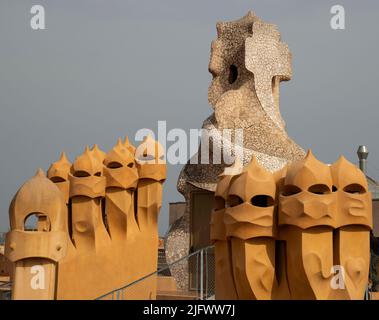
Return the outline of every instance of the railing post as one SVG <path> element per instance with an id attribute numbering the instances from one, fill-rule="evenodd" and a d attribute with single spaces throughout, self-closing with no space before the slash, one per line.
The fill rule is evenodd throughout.
<path id="1" fill-rule="evenodd" d="M 204 277 L 204 260 L 203 262 L 204 257 L 203 252 L 204 254 L 204 250 L 203 248 L 200 252 L 200 300 L 203 300 L 203 296 L 204 292 L 203 293 Z"/>
<path id="2" fill-rule="evenodd" d="M 208 249 L 209 248 L 205 249 L 205 299 L 207 299 L 209 295 L 208 294 L 208 284 L 209 280 L 208 269 L 209 265 L 208 267 Z"/>
<path id="3" fill-rule="evenodd" d="M 199 288 L 199 253 L 196 253 L 196 273 L 195 271 L 196 277 L 196 285 L 197 299 L 199 296 L 200 291 Z"/>

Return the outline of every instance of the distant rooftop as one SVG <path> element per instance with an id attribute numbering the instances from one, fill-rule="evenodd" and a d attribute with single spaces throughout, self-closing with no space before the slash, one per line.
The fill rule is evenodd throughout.
<path id="1" fill-rule="evenodd" d="M 0 245 L 5 243 L 5 237 L 6 233 L 1 233 L 0 231 Z"/>
<path id="2" fill-rule="evenodd" d="M 379 200 L 379 183 L 371 177 L 367 176 L 368 184 L 369 186 L 369 190 L 372 194 L 372 199 L 376 199 Z"/>

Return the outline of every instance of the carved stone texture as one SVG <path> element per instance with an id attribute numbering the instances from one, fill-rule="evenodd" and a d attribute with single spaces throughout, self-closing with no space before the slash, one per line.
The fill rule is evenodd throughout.
<path id="1" fill-rule="evenodd" d="M 217 190 L 228 190 L 228 200 L 224 203 L 216 198 L 216 205 L 212 218 L 213 242 L 231 242 L 229 250 L 216 250 L 216 261 L 231 261 L 233 274 L 225 272 L 226 284 L 233 282 L 238 299 L 306 299 L 310 300 L 337 299 L 363 299 L 368 280 L 370 252 L 370 232 L 372 228 L 372 217 L 371 198 L 365 176 L 357 167 L 342 157 L 331 166 L 321 163 L 309 150 L 304 159 L 293 163 L 273 174 L 266 171 L 253 160 L 241 174 L 226 180 L 226 176 L 221 177 Z M 225 287 L 216 285 L 216 297 L 228 297 Z M 220 203 L 226 208 L 223 220 L 219 219 Z M 339 281 L 335 281 L 334 277 L 339 277 Z M 222 231 L 225 227 L 225 237 Z"/>
<path id="2" fill-rule="evenodd" d="M 11 231 L 7 233 L 6 238 L 5 255 L 14 265 L 12 289 L 12 299 L 54 299 L 56 294 L 55 289 L 55 285 L 58 262 L 62 260 L 67 254 L 68 248 L 67 209 L 63 195 L 55 184 L 48 179 L 40 168 L 34 177 L 27 181 L 19 190 L 12 200 L 9 211 Z M 27 218 L 33 214 L 37 220 L 38 229 L 33 231 L 26 231 L 24 224 Z M 40 272 L 43 267 L 44 282 L 44 286 L 33 287 L 33 278 L 36 272 Z"/>
<path id="3" fill-rule="evenodd" d="M 336 194 L 332 192 L 333 183 L 329 167 L 316 159 L 310 151 L 304 159 L 289 166 L 284 182 L 284 186 L 279 199 L 279 205 L 278 224 L 280 228 L 280 238 L 286 242 L 287 276 L 292 299 L 327 299 L 331 291 L 330 283 L 332 278 L 331 270 L 333 266 L 333 230 L 336 226 Z"/>
<path id="4" fill-rule="evenodd" d="M 274 238 L 276 233 L 274 221 L 274 206 L 276 187 L 276 183 L 272 174 L 259 165 L 255 158 L 251 163 L 245 168 L 241 174 L 233 177 L 230 183 L 228 194 L 228 205 L 224 218 L 224 222 L 226 229 L 226 236 L 231 240 L 231 257 L 237 295 L 240 299 L 270 299 L 271 297 L 275 271 L 274 267 L 275 251 L 275 242 Z"/>
<path id="5" fill-rule="evenodd" d="M 68 204 L 69 200 L 69 186 L 68 175 L 70 171 L 71 165 L 72 165 L 67 158 L 66 154 L 63 152 L 60 159 L 51 165 L 47 172 L 47 176 L 50 180 L 54 182 L 55 184 L 59 189 L 63 195 L 65 200 L 65 203 Z"/>
<path id="6" fill-rule="evenodd" d="M 6 256 L 17 264 L 13 284 L 13 299 L 93 299 L 124 286 L 157 270 L 158 234 L 157 220 L 162 201 L 163 184 L 166 177 L 166 167 L 163 158 L 162 147 L 150 137 L 147 137 L 136 150 L 128 141 L 119 141 L 107 155 L 95 145 L 91 150 L 87 147 L 82 155 L 76 158 L 71 167 L 65 155 L 48 169 L 49 180 L 41 171 L 24 185 L 15 196 L 10 209 L 11 229 L 7 236 L 6 245 Z M 151 277 L 130 288 L 125 289 L 119 296 L 124 299 L 156 299 L 156 277 Z M 43 291 L 30 289 L 30 268 L 35 265 L 43 265 L 46 278 L 46 289 Z M 38 213 L 38 231 L 28 231 L 24 229 L 24 219 L 32 213 Z"/>
<path id="7" fill-rule="evenodd" d="M 209 143 L 210 164 L 192 164 L 188 162 L 182 170 L 178 179 L 177 188 L 184 195 L 187 205 L 186 216 L 182 217 L 180 222 L 173 224 L 167 238 L 167 253 L 168 262 L 172 262 L 179 257 L 175 252 L 183 252 L 183 255 L 188 254 L 189 247 L 190 195 L 193 190 L 200 189 L 215 192 L 218 177 L 223 171 L 226 165 L 223 161 L 219 163 L 214 163 L 212 158 L 213 152 L 216 148 L 223 150 L 231 150 L 230 154 L 235 155 L 234 148 L 243 156 L 242 162 L 246 166 L 254 156 L 263 167 L 272 172 L 276 171 L 282 168 L 289 162 L 303 158 L 305 154 L 304 150 L 288 137 L 279 108 L 279 87 L 281 81 L 289 80 L 291 76 L 291 55 L 287 45 L 281 42 L 279 33 L 276 27 L 261 21 L 253 12 L 249 12 L 245 17 L 235 21 L 217 23 L 217 39 L 212 42 L 209 70 L 213 77 L 208 93 L 208 100 L 215 112 L 204 122 L 202 128 L 208 131 Z M 242 144 L 235 140 L 234 129 L 242 130 L 244 139 Z M 180 286 L 184 269 L 179 276 L 176 271 L 171 270 Z M 231 136 L 223 134 L 223 129 L 232 129 Z M 185 247 L 180 247 L 179 243 L 185 243 Z"/>
<path id="8" fill-rule="evenodd" d="M 240 173 L 242 169 L 242 164 L 238 161 L 236 161 L 233 167 L 227 169 L 233 169 L 233 171 L 229 170 L 229 173 L 226 169 L 220 176 L 215 193 L 215 205 L 211 217 L 210 239 L 214 243 L 215 249 L 215 285 L 216 299 L 228 299 L 233 300 L 238 299 L 233 275 L 233 267 L 232 262 L 229 258 L 231 255 L 231 241 L 227 238 L 226 229 L 224 222 L 230 182 L 234 176 Z"/>
<path id="9" fill-rule="evenodd" d="M 369 272 L 370 256 L 370 233 L 373 223 L 371 194 L 368 190 L 368 183 L 366 178 L 362 171 L 342 157 L 338 161 L 331 166 L 331 170 L 335 193 L 337 193 L 337 207 L 338 215 L 337 224 L 338 228 L 335 234 L 334 253 L 336 264 L 341 265 L 344 269 L 345 297 L 352 299 L 363 299 L 363 292 L 367 285 L 367 280 Z M 339 298 L 343 294 L 340 292 L 334 292 L 333 298 Z"/>

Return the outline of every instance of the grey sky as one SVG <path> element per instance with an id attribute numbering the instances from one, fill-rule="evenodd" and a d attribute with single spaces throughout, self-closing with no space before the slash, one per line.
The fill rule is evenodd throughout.
<path id="1" fill-rule="evenodd" d="M 156 130 L 158 120 L 168 120 L 168 128 L 200 128 L 203 121 L 212 111 L 207 102 L 207 90 L 211 76 L 207 72 L 211 39 L 216 37 L 215 23 L 219 20 L 234 20 L 252 10 L 264 20 L 278 25 L 284 41 L 288 43 L 293 55 L 293 79 L 281 86 L 281 111 L 291 137 L 305 149 L 312 148 L 317 157 L 325 162 L 334 162 L 341 153 L 356 162 L 356 150 L 359 144 L 367 144 L 370 151 L 368 169 L 370 175 L 379 178 L 379 146 L 377 132 L 379 91 L 377 87 L 377 76 L 379 69 L 378 18 L 379 4 L 377 0 L 346 1 L 263 0 L 257 1 L 227 0 L 119 0 L 41 0 L 27 1 L 2 0 L 0 4 L 0 143 L 1 156 L 0 177 L 0 231 L 8 230 L 8 208 L 11 198 L 23 182 L 32 176 L 38 167 L 47 168 L 65 149 L 71 161 L 82 152 L 86 144 L 98 143 L 104 150 L 110 149 L 119 137 L 127 135 L 133 140 L 136 130 L 145 127 Z M 182 166 L 169 166 L 160 223 L 160 233 L 164 235 L 168 221 L 168 202 L 182 200 L 176 190 L 176 180 Z M 343 4 L 346 11 L 346 31 L 335 31 L 330 28 L 330 7 L 335 4 Z M 30 27 L 30 9 L 35 3 L 45 6 L 47 30 L 33 31 Z"/>

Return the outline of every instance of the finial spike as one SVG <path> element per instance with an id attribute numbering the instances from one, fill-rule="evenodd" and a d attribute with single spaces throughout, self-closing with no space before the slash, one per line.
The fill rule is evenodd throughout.
<path id="1" fill-rule="evenodd" d="M 348 161 L 347 160 L 343 155 L 340 155 L 337 161 L 342 161 L 340 162 L 344 161 Z"/>
<path id="2" fill-rule="evenodd" d="M 120 147 L 123 146 L 123 143 L 121 138 L 118 138 L 117 140 L 117 144 L 116 145 Z"/>
<path id="3" fill-rule="evenodd" d="M 65 152 L 63 151 L 61 154 L 59 161 L 65 162 L 69 162 L 69 161 Z"/>
<path id="4" fill-rule="evenodd" d="M 36 172 L 35 176 L 45 177 L 45 175 L 44 171 L 40 168 L 38 168 Z"/>
<path id="5" fill-rule="evenodd" d="M 314 157 L 314 155 L 311 149 L 308 149 L 307 154 L 306 152 L 306 157 L 304 158 L 310 157 Z"/>

